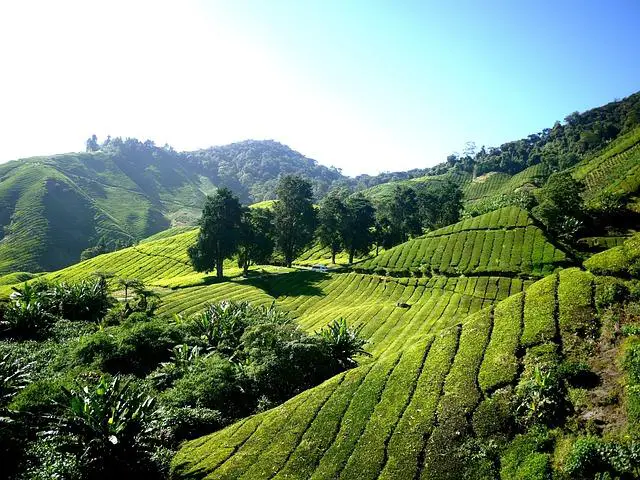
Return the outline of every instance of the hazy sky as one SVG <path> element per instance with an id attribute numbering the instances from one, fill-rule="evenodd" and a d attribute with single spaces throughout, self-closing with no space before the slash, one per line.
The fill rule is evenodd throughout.
<path id="1" fill-rule="evenodd" d="M 277 140 L 322 163 L 339 167 L 348 175 L 435 165 L 470 140 L 489 147 L 536 132 L 576 110 L 581 111 L 628 95 L 640 89 L 640 1 L 421 1 L 289 0 L 239 1 L 54 1 L 2 0 L 0 4 L 0 161 L 29 156 L 81 150 L 88 135 L 132 136 L 188 150 L 252 138 Z"/>

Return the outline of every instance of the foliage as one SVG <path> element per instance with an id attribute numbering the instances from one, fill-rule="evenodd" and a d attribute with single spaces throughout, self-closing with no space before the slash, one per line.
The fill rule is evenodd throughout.
<path id="1" fill-rule="evenodd" d="M 234 196 L 228 188 L 217 189 L 216 194 L 207 197 L 200 221 L 200 228 L 196 244 L 188 248 L 189 257 L 195 270 L 208 272 L 216 268 L 216 275 L 220 280 L 223 276 L 223 263 L 226 258 L 230 258 L 236 251 L 240 238 L 241 207 L 238 198 Z"/>
<path id="2" fill-rule="evenodd" d="M 418 191 L 418 206 L 423 227 L 428 230 L 432 230 L 456 223 L 459 219 L 462 206 L 463 193 L 459 186 L 450 180 L 446 182 L 437 182 L 425 183 Z"/>
<path id="3" fill-rule="evenodd" d="M 635 441 L 608 441 L 595 437 L 588 436 L 579 438 L 574 443 L 564 466 L 565 472 L 572 478 L 615 478 L 626 479 L 637 478 L 640 473 L 640 444 Z"/>
<path id="4" fill-rule="evenodd" d="M 329 357 L 333 359 L 339 363 L 343 369 L 352 368 L 357 365 L 354 358 L 359 355 L 372 356 L 363 349 L 367 342 L 360 335 L 363 326 L 353 329 L 348 326 L 346 319 L 342 318 L 333 321 L 319 332 L 315 332 L 323 340 L 324 346 L 329 352 Z"/>
<path id="5" fill-rule="evenodd" d="M 103 376 L 96 385 L 82 385 L 70 390 L 64 390 L 64 411 L 60 415 L 51 417 L 51 430 L 46 434 L 62 441 L 61 450 L 73 453 L 78 460 L 79 468 L 84 478 L 112 478 L 116 476 L 129 478 L 133 475 L 148 475 L 153 471 L 150 458 L 153 450 L 152 420 L 156 412 L 155 402 L 153 398 L 135 388 L 131 381 L 116 377 L 110 380 Z"/>
<path id="6" fill-rule="evenodd" d="M 345 209 L 340 234 L 341 243 L 343 244 L 349 255 L 349 264 L 352 264 L 356 255 L 367 255 L 369 252 L 374 241 L 374 237 L 371 230 L 375 225 L 375 210 L 370 201 L 363 196 L 357 194 L 347 199 L 345 203 Z"/>
<path id="7" fill-rule="evenodd" d="M 67 352 L 62 353 L 59 359 L 62 364 L 69 362 L 73 365 L 92 365 L 103 371 L 114 373 L 131 373 L 141 376 L 148 374 L 161 362 L 169 359 L 171 349 L 176 345 L 182 343 L 185 334 L 178 327 L 159 320 L 136 323 L 129 323 L 116 327 L 109 327 L 90 335 L 84 336 Z"/>
<path id="8" fill-rule="evenodd" d="M 195 358 L 183 375 L 176 380 L 171 388 L 166 391 L 162 397 L 165 402 L 176 407 L 191 407 L 212 409 L 222 411 L 227 415 L 234 417 L 245 410 L 240 408 L 242 400 L 247 398 L 242 395 L 239 383 L 236 379 L 238 372 L 238 367 L 222 356 L 214 354 L 207 356 L 203 356 Z"/>
<path id="9" fill-rule="evenodd" d="M 551 175 L 546 183 L 538 192 L 539 205 L 533 209 L 533 214 L 537 217 L 553 232 L 566 241 L 573 239 L 582 226 L 583 212 L 584 207 L 581 195 L 584 190 L 584 185 L 574 179 L 569 172 L 558 172 Z"/>
<path id="10" fill-rule="evenodd" d="M 521 381 L 517 388 L 518 404 L 516 411 L 518 418 L 522 425 L 526 426 L 537 425 L 547 425 L 560 420 L 559 416 L 561 415 L 564 405 L 564 394 L 559 376 L 551 367 L 536 365 L 530 375 Z"/>
<path id="11" fill-rule="evenodd" d="M 309 243 L 312 239 L 316 224 L 316 215 L 313 205 L 311 184 L 301 177 L 288 175 L 281 178 L 276 191 L 278 200 L 274 207 L 274 221 L 276 233 L 276 244 L 278 249 L 284 257 L 286 267 L 290 267 L 293 261 Z"/>
<path id="12" fill-rule="evenodd" d="M 240 227 L 240 237 L 238 253 L 238 266 L 243 268 L 244 275 L 247 276 L 249 267 L 252 263 L 259 264 L 267 264 L 271 259 L 275 245 L 274 239 L 275 233 L 273 227 L 273 213 L 271 209 L 251 208 L 252 209 L 244 209 Z"/>
<path id="13" fill-rule="evenodd" d="M 347 231 L 346 222 L 347 210 L 340 191 L 332 191 L 321 201 L 318 211 L 318 226 L 317 233 L 318 239 L 321 245 L 330 249 L 331 253 L 331 263 L 335 263 L 335 256 L 344 248 L 343 233 Z"/>
<path id="14" fill-rule="evenodd" d="M 33 364 L 29 363 L 25 364 L 21 361 L 15 358 L 9 352 L 0 358 L 0 409 L 6 406 L 17 393 L 27 386 L 30 380 Z"/>
<path id="15" fill-rule="evenodd" d="M 381 230 L 384 232 L 381 244 L 385 248 L 389 248 L 393 246 L 407 241 L 410 236 L 420 235 L 422 229 L 418 204 L 418 198 L 414 189 L 405 185 L 398 185 L 394 187 L 392 199 L 378 206 L 379 214 L 379 223 L 385 227 Z"/>

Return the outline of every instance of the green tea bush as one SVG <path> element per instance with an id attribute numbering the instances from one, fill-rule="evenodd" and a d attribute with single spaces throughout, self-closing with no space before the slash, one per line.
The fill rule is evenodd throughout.
<path id="1" fill-rule="evenodd" d="M 487 439 L 496 437 L 503 439 L 509 438 L 515 427 L 515 411 L 513 399 L 513 389 L 509 387 L 498 390 L 490 397 L 485 398 L 478 406 L 474 412 L 472 420 L 473 429 L 477 437 L 481 439 Z"/>
<path id="2" fill-rule="evenodd" d="M 549 453 L 553 446 L 553 440 L 547 429 L 534 427 L 524 434 L 517 435 L 502 454 L 500 476 L 501 480 L 520 480 L 524 478 L 532 480 L 551 480 L 551 461 Z"/>
<path id="3" fill-rule="evenodd" d="M 526 291 L 524 311 L 524 330 L 522 334 L 521 342 L 523 346 L 532 346 L 547 341 L 553 340 L 556 335 L 555 319 L 554 317 L 556 300 L 555 295 L 557 283 L 557 275 L 551 275 L 535 283 Z"/>
<path id="4" fill-rule="evenodd" d="M 599 277 L 596 277 L 595 302 L 599 312 L 603 312 L 607 308 L 624 301 L 628 298 L 629 292 L 625 284 L 620 280 L 613 277 Z"/>
<path id="5" fill-rule="evenodd" d="M 236 415 L 246 410 L 243 405 L 247 400 L 247 396 L 243 394 L 241 372 L 235 364 L 217 354 L 206 357 L 201 357 L 195 360 L 193 364 L 182 377 L 175 381 L 174 385 L 163 393 L 161 397 L 165 403 L 174 407 L 182 408 L 186 407 L 211 409 L 220 411 L 228 415 Z"/>

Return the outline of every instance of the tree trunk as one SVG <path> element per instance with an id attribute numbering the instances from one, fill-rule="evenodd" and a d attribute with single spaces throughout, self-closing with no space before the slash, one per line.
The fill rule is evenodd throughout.
<path id="1" fill-rule="evenodd" d="M 336 251 L 332 249 L 332 264 L 335 264 Z"/>
<path id="2" fill-rule="evenodd" d="M 243 274 L 246 278 L 248 276 L 249 264 L 249 262 L 247 261 L 245 261 L 243 267 Z"/>
<path id="3" fill-rule="evenodd" d="M 351 265 L 353 262 L 354 256 L 354 252 L 355 251 L 351 250 L 349 252 L 349 264 Z"/>
<path id="4" fill-rule="evenodd" d="M 218 257 L 217 261 L 216 262 L 216 275 L 218 279 L 222 279 L 223 277 L 223 258 Z"/>
<path id="5" fill-rule="evenodd" d="M 379 245 L 380 244 L 376 243 L 376 251 L 375 255 L 378 256 L 379 250 Z"/>

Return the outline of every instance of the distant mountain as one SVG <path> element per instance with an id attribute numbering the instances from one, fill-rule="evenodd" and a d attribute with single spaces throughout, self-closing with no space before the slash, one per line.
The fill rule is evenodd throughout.
<path id="1" fill-rule="evenodd" d="M 108 250 L 131 243 L 174 225 L 196 224 L 205 196 L 220 186 L 229 186 L 245 204 L 273 198 L 279 176 L 289 173 L 301 174 L 313 182 L 316 193 L 320 198 L 335 182 L 347 180 L 338 170 L 326 167 L 275 141 L 246 141 L 194 152 L 177 152 L 169 147 L 158 148 L 152 142 L 115 138 L 92 146 L 90 152 L 28 158 L 0 165 L 0 272 L 53 270 L 78 261 L 83 250 L 101 244 Z"/>

